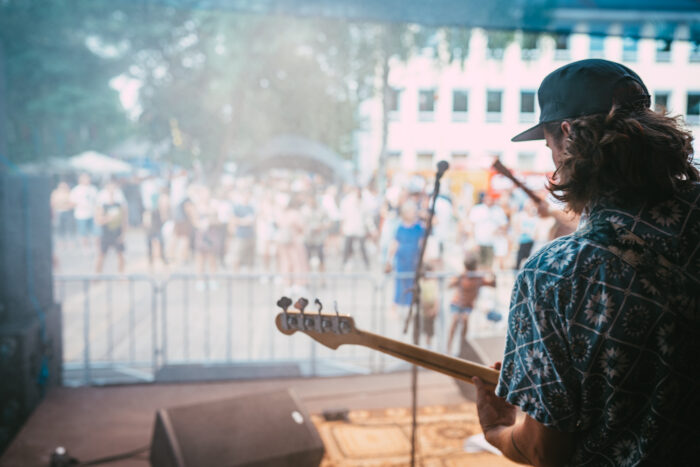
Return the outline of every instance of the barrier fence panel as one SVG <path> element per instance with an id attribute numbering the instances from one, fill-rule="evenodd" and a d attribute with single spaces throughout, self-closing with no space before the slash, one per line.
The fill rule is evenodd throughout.
<path id="1" fill-rule="evenodd" d="M 296 299 L 303 296 L 309 300 L 307 311 L 319 311 L 313 300 L 319 298 L 325 313 L 339 313 L 352 315 L 358 328 L 406 342 L 412 342 L 412 332 L 403 333 L 407 309 L 393 306 L 395 280 L 401 276 L 376 273 L 315 273 L 289 278 L 276 274 L 241 274 L 221 273 L 208 275 L 192 274 L 173 274 L 162 277 L 139 275 L 59 275 L 55 277 L 57 296 L 63 307 L 64 380 L 70 385 L 128 382 L 175 381 L 210 379 L 297 376 L 324 376 L 386 372 L 409 368 L 406 363 L 364 347 L 344 346 L 332 350 L 299 333 L 288 337 L 277 330 L 274 320 L 280 310 L 275 303 L 283 295 Z M 469 337 L 504 336 L 509 297 L 514 275 L 511 271 L 497 273 L 497 288 L 483 288 L 470 319 Z M 454 291 L 448 287 L 454 274 L 430 274 L 430 280 L 437 281 L 439 312 L 435 320 L 435 334 L 428 347 L 434 350 L 447 353 L 446 343 L 451 319 L 449 304 Z M 423 335 L 420 345 L 428 345 Z M 493 321 L 500 314 L 501 322 Z"/>
<path id="2" fill-rule="evenodd" d="M 157 307 L 155 282 L 149 276 L 71 275 L 56 276 L 58 299 L 62 304 L 64 372 L 64 379 L 67 385 L 88 384 L 101 384 L 134 381 L 151 381 L 154 369 L 157 363 L 154 359 L 154 351 L 157 347 L 157 336 L 155 332 Z"/>

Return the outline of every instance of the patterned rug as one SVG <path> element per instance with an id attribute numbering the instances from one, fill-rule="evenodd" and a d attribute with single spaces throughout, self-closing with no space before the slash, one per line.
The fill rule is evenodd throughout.
<path id="1" fill-rule="evenodd" d="M 404 466 L 410 464 L 411 434 L 411 408 L 394 408 L 392 409 L 364 410 L 349 411 L 349 421 L 325 421 L 321 415 L 313 415 L 312 419 L 320 434 L 325 446 L 326 454 L 322 462 L 321 467 L 345 467 L 368 466 L 375 467 Z M 418 419 L 416 464 L 425 467 L 450 466 L 512 466 L 517 465 L 498 455 L 485 452 L 471 453 L 464 452 L 463 445 L 466 438 L 481 432 L 474 403 L 465 403 L 455 406 L 432 406 L 419 408 Z"/>

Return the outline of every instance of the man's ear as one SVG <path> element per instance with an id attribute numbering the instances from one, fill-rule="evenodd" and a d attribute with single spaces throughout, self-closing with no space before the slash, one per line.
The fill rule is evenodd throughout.
<path id="1" fill-rule="evenodd" d="M 571 124 L 567 121 L 566 120 L 561 122 L 561 128 L 564 138 L 567 138 L 571 132 Z"/>

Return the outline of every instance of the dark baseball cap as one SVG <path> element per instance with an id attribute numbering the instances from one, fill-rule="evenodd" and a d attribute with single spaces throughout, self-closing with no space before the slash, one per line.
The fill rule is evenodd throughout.
<path id="1" fill-rule="evenodd" d="M 543 127 L 545 123 L 554 122 L 589 115 L 608 112 L 612 106 L 614 92 L 617 85 L 623 80 L 630 79 L 639 83 L 648 95 L 648 90 L 638 75 L 627 67 L 621 64 L 601 59 L 586 59 L 565 65 L 550 73 L 542 82 L 538 90 L 538 99 L 541 111 L 538 124 L 512 138 L 513 142 L 544 139 Z"/>

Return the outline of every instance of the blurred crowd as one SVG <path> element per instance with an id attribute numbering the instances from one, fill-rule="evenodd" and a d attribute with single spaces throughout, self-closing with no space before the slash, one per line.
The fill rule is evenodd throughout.
<path id="1" fill-rule="evenodd" d="M 528 257 L 553 238 L 574 229 L 576 221 L 545 202 L 535 202 L 518 189 L 492 193 L 475 193 L 471 186 L 451 187 L 443 183 L 437 196 L 433 197 L 434 182 L 417 175 L 393 176 L 381 197 L 373 181 L 364 185 L 333 183 L 319 176 L 296 172 L 269 172 L 264 178 L 223 176 L 214 183 L 184 170 L 162 176 L 152 175 L 96 183 L 85 173 L 72 183 L 60 180 L 50 196 L 55 230 L 54 243 L 62 260 L 54 259 L 58 271 L 62 261 L 78 256 L 89 262 L 98 274 L 103 272 L 106 254 L 116 254 L 118 272 L 185 272 L 207 274 L 226 271 L 258 274 L 261 281 L 272 280 L 286 287 L 290 295 L 306 295 L 309 279 L 322 286 L 327 278 L 322 272 L 350 272 L 393 273 L 394 288 L 391 314 L 395 319 L 409 309 L 416 289 L 414 278 L 421 249 L 425 242 L 424 269 L 428 272 L 444 272 L 451 278 L 450 321 L 447 345 L 449 353 L 459 328 L 460 342 L 464 342 L 470 317 L 482 287 L 495 287 L 495 272 L 519 269 Z M 430 274 L 420 281 L 420 310 L 423 332 L 430 347 L 439 303 L 438 281 Z M 201 276 L 196 282 L 198 290 L 217 289 L 217 282 Z M 432 232 L 424 243 L 432 199 L 435 203 Z M 499 322 L 503 314 L 491 308 L 486 319 Z"/>
<path id="2" fill-rule="evenodd" d="M 282 172 L 264 178 L 223 176 L 215 183 L 205 182 L 183 170 L 164 175 L 149 175 L 119 180 L 110 179 L 97 184 L 85 173 L 73 183 L 60 180 L 51 195 L 56 247 L 77 249 L 94 255 L 95 272 L 102 273 L 105 255 L 115 252 L 119 273 L 127 270 L 126 251 L 145 251 L 150 268 L 161 271 L 182 270 L 210 273 L 218 271 L 275 272 L 290 282 L 303 285 L 308 272 L 381 270 L 402 273 L 413 271 L 423 236 L 434 184 L 418 175 L 393 178 L 381 198 L 373 181 L 365 185 L 332 183 L 316 175 Z M 436 200 L 432 234 L 427 242 L 425 261 L 434 270 L 459 269 L 465 254 L 472 253 L 477 257 L 479 271 L 518 269 L 527 257 L 555 236 L 557 211 L 535 203 L 518 189 L 496 193 L 474 193 L 470 186 L 456 191 L 444 184 Z M 410 302 L 410 295 L 398 287 L 395 303 Z M 127 242 L 143 241 L 146 247 L 132 248 Z"/>

